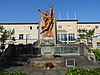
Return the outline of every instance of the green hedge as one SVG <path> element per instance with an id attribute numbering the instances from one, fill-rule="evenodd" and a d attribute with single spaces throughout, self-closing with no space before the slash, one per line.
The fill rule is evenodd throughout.
<path id="1" fill-rule="evenodd" d="M 17 71 L 13 72 L 0 72 L 0 75 L 28 75 L 28 73 Z"/>
<path id="2" fill-rule="evenodd" d="M 100 68 L 94 68 L 84 69 L 86 68 L 82 69 L 74 68 L 70 68 L 70 70 L 69 68 L 65 74 L 66 75 L 100 75 Z"/>
<path id="3" fill-rule="evenodd" d="M 95 55 L 97 61 L 98 59 L 100 62 L 100 49 L 92 49 L 92 51 Z"/>

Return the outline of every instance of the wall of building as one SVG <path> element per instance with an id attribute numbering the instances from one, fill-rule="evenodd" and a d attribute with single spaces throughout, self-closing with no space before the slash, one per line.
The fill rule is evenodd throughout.
<path id="1" fill-rule="evenodd" d="M 57 20 L 57 39 L 62 42 L 65 43 L 69 44 L 71 43 L 75 43 L 75 39 L 79 38 L 78 37 L 78 32 L 76 31 L 80 28 L 81 29 L 88 29 L 86 30 L 93 29 L 94 27 L 95 31 L 94 36 L 91 38 L 93 39 L 92 42 L 92 48 L 100 48 L 100 22 L 78 22 L 78 20 Z M 9 30 L 15 29 L 15 36 L 14 34 L 16 41 L 15 45 L 16 44 L 23 44 L 21 43 L 26 44 L 30 43 L 33 44 L 37 39 L 38 41 L 38 36 L 39 38 L 38 33 L 39 23 L 0 23 L 0 25 L 2 25 L 5 27 L 3 28 Z M 23 33 L 23 38 L 22 36 L 20 37 L 19 38 L 20 33 L 22 35 Z M 8 44 L 10 40 L 8 40 L 7 42 Z"/>
<path id="2" fill-rule="evenodd" d="M 65 38 L 67 44 L 68 43 L 69 44 L 70 43 L 74 43 L 76 38 L 77 38 L 77 20 L 58 20 L 57 23 L 57 29 L 58 39 L 61 39 L 59 40 L 65 42 L 63 39 L 62 38 L 66 37 L 68 39 L 66 40 Z M 74 39 L 69 39 L 72 38 Z"/>
<path id="3" fill-rule="evenodd" d="M 78 22 L 77 26 L 78 24 L 78 30 L 80 28 L 81 29 L 85 29 L 90 30 L 91 29 L 95 29 L 94 36 L 92 38 L 92 48 L 100 48 L 100 22 Z"/>
<path id="4" fill-rule="evenodd" d="M 15 36 L 14 34 L 16 41 L 15 45 L 16 44 L 23 44 L 21 43 L 25 44 L 32 43 L 36 41 L 37 39 L 38 41 L 38 26 L 40 25 L 33 23 L 25 23 L 27 24 L 23 23 L 13 23 L 9 24 L 0 24 L 3 25 L 4 29 L 11 30 L 13 30 L 14 28 L 15 32 Z M 10 40 L 8 40 L 7 42 L 8 44 Z"/>

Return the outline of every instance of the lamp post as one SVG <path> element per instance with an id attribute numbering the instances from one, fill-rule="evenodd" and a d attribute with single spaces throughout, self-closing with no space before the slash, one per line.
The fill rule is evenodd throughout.
<path id="1" fill-rule="evenodd" d="M 26 34 L 26 46 L 27 44 L 27 38 L 28 34 Z"/>
<path id="2" fill-rule="evenodd" d="M 1 34 L 0 32 L 0 40 L 1 38 L 2 32 Z M 0 43 L 2 46 L 1 42 Z M 0 48 L 1 49 L 1 45 Z M 0 51 L 1 53 L 1 50 Z"/>
<path id="3" fill-rule="evenodd" d="M 1 44 L 0 48 L 2 51 L 3 52 L 5 48 L 5 44 L 1 42 Z M 3 33 L 0 33 L 0 39 L 2 38 L 1 35 L 3 35 Z"/>

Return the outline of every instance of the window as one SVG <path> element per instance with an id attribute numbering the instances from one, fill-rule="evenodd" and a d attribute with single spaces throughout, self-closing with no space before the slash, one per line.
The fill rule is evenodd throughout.
<path id="1" fill-rule="evenodd" d="M 91 26 L 89 25 L 87 25 L 87 29 L 90 29 L 91 31 Z"/>
<path id="2" fill-rule="evenodd" d="M 67 34 L 58 34 L 58 40 L 63 42 L 67 42 Z"/>
<path id="3" fill-rule="evenodd" d="M 77 27 L 82 28 L 84 27 L 80 25 Z"/>
<path id="4" fill-rule="evenodd" d="M 2 30 L 6 30 L 6 27 L 3 26 Z"/>
<path id="5" fill-rule="evenodd" d="M 99 26 L 95 26 L 95 29 L 99 29 Z"/>
<path id="6" fill-rule="evenodd" d="M 22 26 L 19 27 L 20 30 L 24 30 L 24 27 Z"/>
<path id="7" fill-rule="evenodd" d="M 59 24 L 58 29 L 62 29 L 62 25 L 60 25 Z"/>
<path id="8" fill-rule="evenodd" d="M 97 42 L 97 47 L 100 47 L 100 42 Z"/>
<path id="9" fill-rule="evenodd" d="M 92 43 L 89 42 L 88 45 L 91 49 L 93 47 Z"/>
<path id="10" fill-rule="evenodd" d="M 57 38 L 60 42 L 60 34 L 58 34 Z"/>
<path id="11" fill-rule="evenodd" d="M 10 28 L 11 31 L 16 29 L 13 27 Z"/>
<path id="12" fill-rule="evenodd" d="M 61 41 L 67 41 L 67 34 L 61 34 Z"/>
<path id="13" fill-rule="evenodd" d="M 69 41 L 74 41 L 75 39 L 75 34 L 74 33 L 70 33 L 69 35 L 68 33 L 68 37 Z"/>
<path id="14" fill-rule="evenodd" d="M 24 34 L 19 34 L 19 39 L 23 39 Z"/>
<path id="15" fill-rule="evenodd" d="M 91 27 L 89 25 L 86 27 Z"/>
<path id="16" fill-rule="evenodd" d="M 32 30 L 32 26 L 29 26 L 29 30 Z"/>
<path id="17" fill-rule="evenodd" d="M 14 35 L 10 35 L 10 39 L 11 41 L 14 37 Z"/>
<path id="18" fill-rule="evenodd" d="M 26 34 L 27 39 L 32 39 L 32 34 Z"/>
<path id="19" fill-rule="evenodd" d="M 100 33 L 96 33 L 96 38 L 100 38 Z"/>
<path id="20" fill-rule="evenodd" d="M 78 26 L 81 27 L 83 26 Z"/>
<path id="21" fill-rule="evenodd" d="M 71 29 L 73 27 L 71 25 L 67 25 L 67 29 Z"/>

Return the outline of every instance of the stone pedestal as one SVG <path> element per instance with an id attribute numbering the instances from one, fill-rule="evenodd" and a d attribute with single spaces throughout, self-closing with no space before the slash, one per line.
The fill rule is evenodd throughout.
<path id="1" fill-rule="evenodd" d="M 42 56 L 44 54 L 54 54 L 54 46 L 50 45 L 41 45 L 41 52 Z"/>

